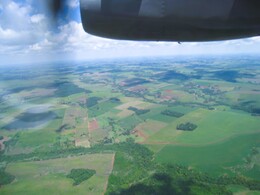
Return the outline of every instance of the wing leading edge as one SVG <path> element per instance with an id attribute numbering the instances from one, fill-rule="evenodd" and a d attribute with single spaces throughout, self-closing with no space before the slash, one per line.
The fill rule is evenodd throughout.
<path id="1" fill-rule="evenodd" d="M 180 42 L 191 41 L 210 41 L 234 39 L 248 37 L 256 36 L 260 35 L 260 1 L 256 0 L 199 0 L 195 1 L 185 0 L 81 0 L 81 14 L 84 30 L 93 35 L 115 39 L 150 41 L 176 41 Z"/>

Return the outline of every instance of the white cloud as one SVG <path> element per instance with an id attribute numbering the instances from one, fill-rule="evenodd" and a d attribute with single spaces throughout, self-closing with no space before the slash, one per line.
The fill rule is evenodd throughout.
<path id="1" fill-rule="evenodd" d="M 68 0 L 67 3 L 69 7 L 73 8 L 77 8 L 79 5 L 79 1 L 81 0 Z"/>
<path id="2" fill-rule="evenodd" d="M 18 30 L 24 30 L 28 28 L 29 22 L 28 24 L 29 17 L 28 17 L 32 9 L 30 5 L 21 5 L 15 2 L 7 0 L 4 0 L 2 4 L 3 10 L 2 8 L 1 16 L 1 20 L 0 25 L 1 23 L 2 28 L 8 28 Z"/>
<path id="3" fill-rule="evenodd" d="M 254 37 L 250 39 L 252 42 L 260 44 L 260 36 L 256 37 Z"/>
<path id="4" fill-rule="evenodd" d="M 27 52 L 40 51 L 45 52 L 49 50 L 52 50 L 53 43 L 52 43 L 46 39 L 43 40 L 43 41 L 30 45 L 29 46 L 27 51 L 25 52 L 29 53 Z"/>
<path id="5" fill-rule="evenodd" d="M 37 44 L 29 45 L 29 50 L 34 51 L 38 51 L 42 49 L 42 47 L 38 44 L 40 43 L 35 43 Z"/>
<path id="6" fill-rule="evenodd" d="M 2 29 L 0 25 L 0 35 L 1 39 L 6 39 L 4 40 L 9 39 L 14 39 L 18 37 L 19 37 L 19 33 L 11 29 Z"/>
<path id="7" fill-rule="evenodd" d="M 14 55 L 20 55 L 19 59 L 26 58 L 30 59 L 33 58 L 39 60 L 55 57 L 60 58 L 67 58 L 71 57 L 77 59 L 122 56 L 151 55 L 164 55 L 187 54 L 201 54 L 228 53 L 260 51 L 260 38 L 256 37 L 248 39 L 235 40 L 230 41 L 199 43 L 182 43 L 181 45 L 175 42 L 147 42 L 125 41 L 112 40 L 93 36 L 85 33 L 80 22 L 72 21 L 64 25 L 59 26 L 55 32 L 48 28 L 48 17 L 46 13 L 41 13 L 35 7 L 31 7 L 30 4 L 26 4 L 16 3 L 10 0 L 0 0 L 0 48 L 0 63 L 4 61 L 4 56 L 7 60 L 15 60 Z M 79 0 L 69 0 L 68 4 L 71 8 L 78 7 Z M 31 3 L 31 0 L 26 1 Z"/>
<path id="8" fill-rule="evenodd" d="M 47 25 L 47 21 L 44 20 L 45 18 L 44 14 L 40 13 L 34 14 L 35 10 L 28 4 L 23 4 L 8 0 L 3 0 L 0 5 L 4 8 L 0 14 L 0 44 L 3 45 L 16 45 L 26 47 L 31 44 L 36 43 L 44 39 L 43 34 L 45 33 Z"/>
<path id="9" fill-rule="evenodd" d="M 30 17 L 32 23 L 39 23 L 46 18 L 45 17 L 43 14 L 37 14 L 32 16 L 31 15 L 31 19 Z"/>

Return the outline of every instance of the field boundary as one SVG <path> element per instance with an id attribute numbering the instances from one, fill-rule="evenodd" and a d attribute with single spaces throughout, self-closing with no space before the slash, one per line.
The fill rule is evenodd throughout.
<path id="1" fill-rule="evenodd" d="M 108 177 L 104 186 L 104 192 L 102 194 L 104 195 L 106 192 L 108 185 L 108 183 L 109 177 L 113 170 L 115 159 L 115 154 L 116 156 L 115 152 L 112 157 L 112 161 L 111 162 L 109 171 L 110 169 L 111 171 L 108 176 Z"/>

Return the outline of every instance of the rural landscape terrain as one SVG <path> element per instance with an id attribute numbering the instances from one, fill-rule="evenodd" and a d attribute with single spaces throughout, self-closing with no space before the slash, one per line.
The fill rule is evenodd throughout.
<path id="1" fill-rule="evenodd" d="M 260 56 L 185 56 L 179 57 L 141 58 L 106 60 L 79 62 L 68 62 L 4 66 L 0 67 L 0 194 L 108 194 L 256 194 L 260 194 Z"/>

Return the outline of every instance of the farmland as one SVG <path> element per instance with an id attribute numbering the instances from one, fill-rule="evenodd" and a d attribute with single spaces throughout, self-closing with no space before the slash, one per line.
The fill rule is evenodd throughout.
<path id="1" fill-rule="evenodd" d="M 49 160 L 38 162 L 31 162 L 15 163 L 7 165 L 6 171 L 10 173 L 16 177 L 16 181 L 12 183 L 12 184 L 1 189 L 1 194 L 33 194 L 37 193 L 44 194 L 48 193 L 53 194 L 61 193 L 64 194 L 69 194 L 73 193 L 82 194 L 86 193 L 95 194 L 102 194 L 106 188 L 108 177 L 112 170 L 112 166 L 114 154 L 94 154 L 92 155 L 88 155 L 66 159 L 61 159 Z M 75 187 L 73 185 L 72 179 L 65 178 L 69 171 L 74 168 L 86 168 L 96 170 L 96 174 L 86 181 Z"/>
<path id="2" fill-rule="evenodd" d="M 260 58 L 256 56 L 227 56 L 197 57 L 192 58 L 178 57 L 153 58 L 149 59 L 144 58 L 92 61 L 70 63 L 66 62 L 49 64 L 36 68 L 32 65 L 16 68 L 0 67 L 0 151 L 0 174 L 4 176 L 0 183 L 0 194 L 41 194 L 46 187 L 49 194 L 66 194 L 87 192 L 91 194 L 114 194 L 151 193 L 150 189 L 159 194 L 174 192 L 181 194 L 201 194 L 260 193 L 260 147 L 259 143 L 260 131 Z M 81 175 L 80 171 L 86 174 L 88 179 L 83 182 L 74 177 Z M 74 187 L 72 177 L 78 185 Z"/>

